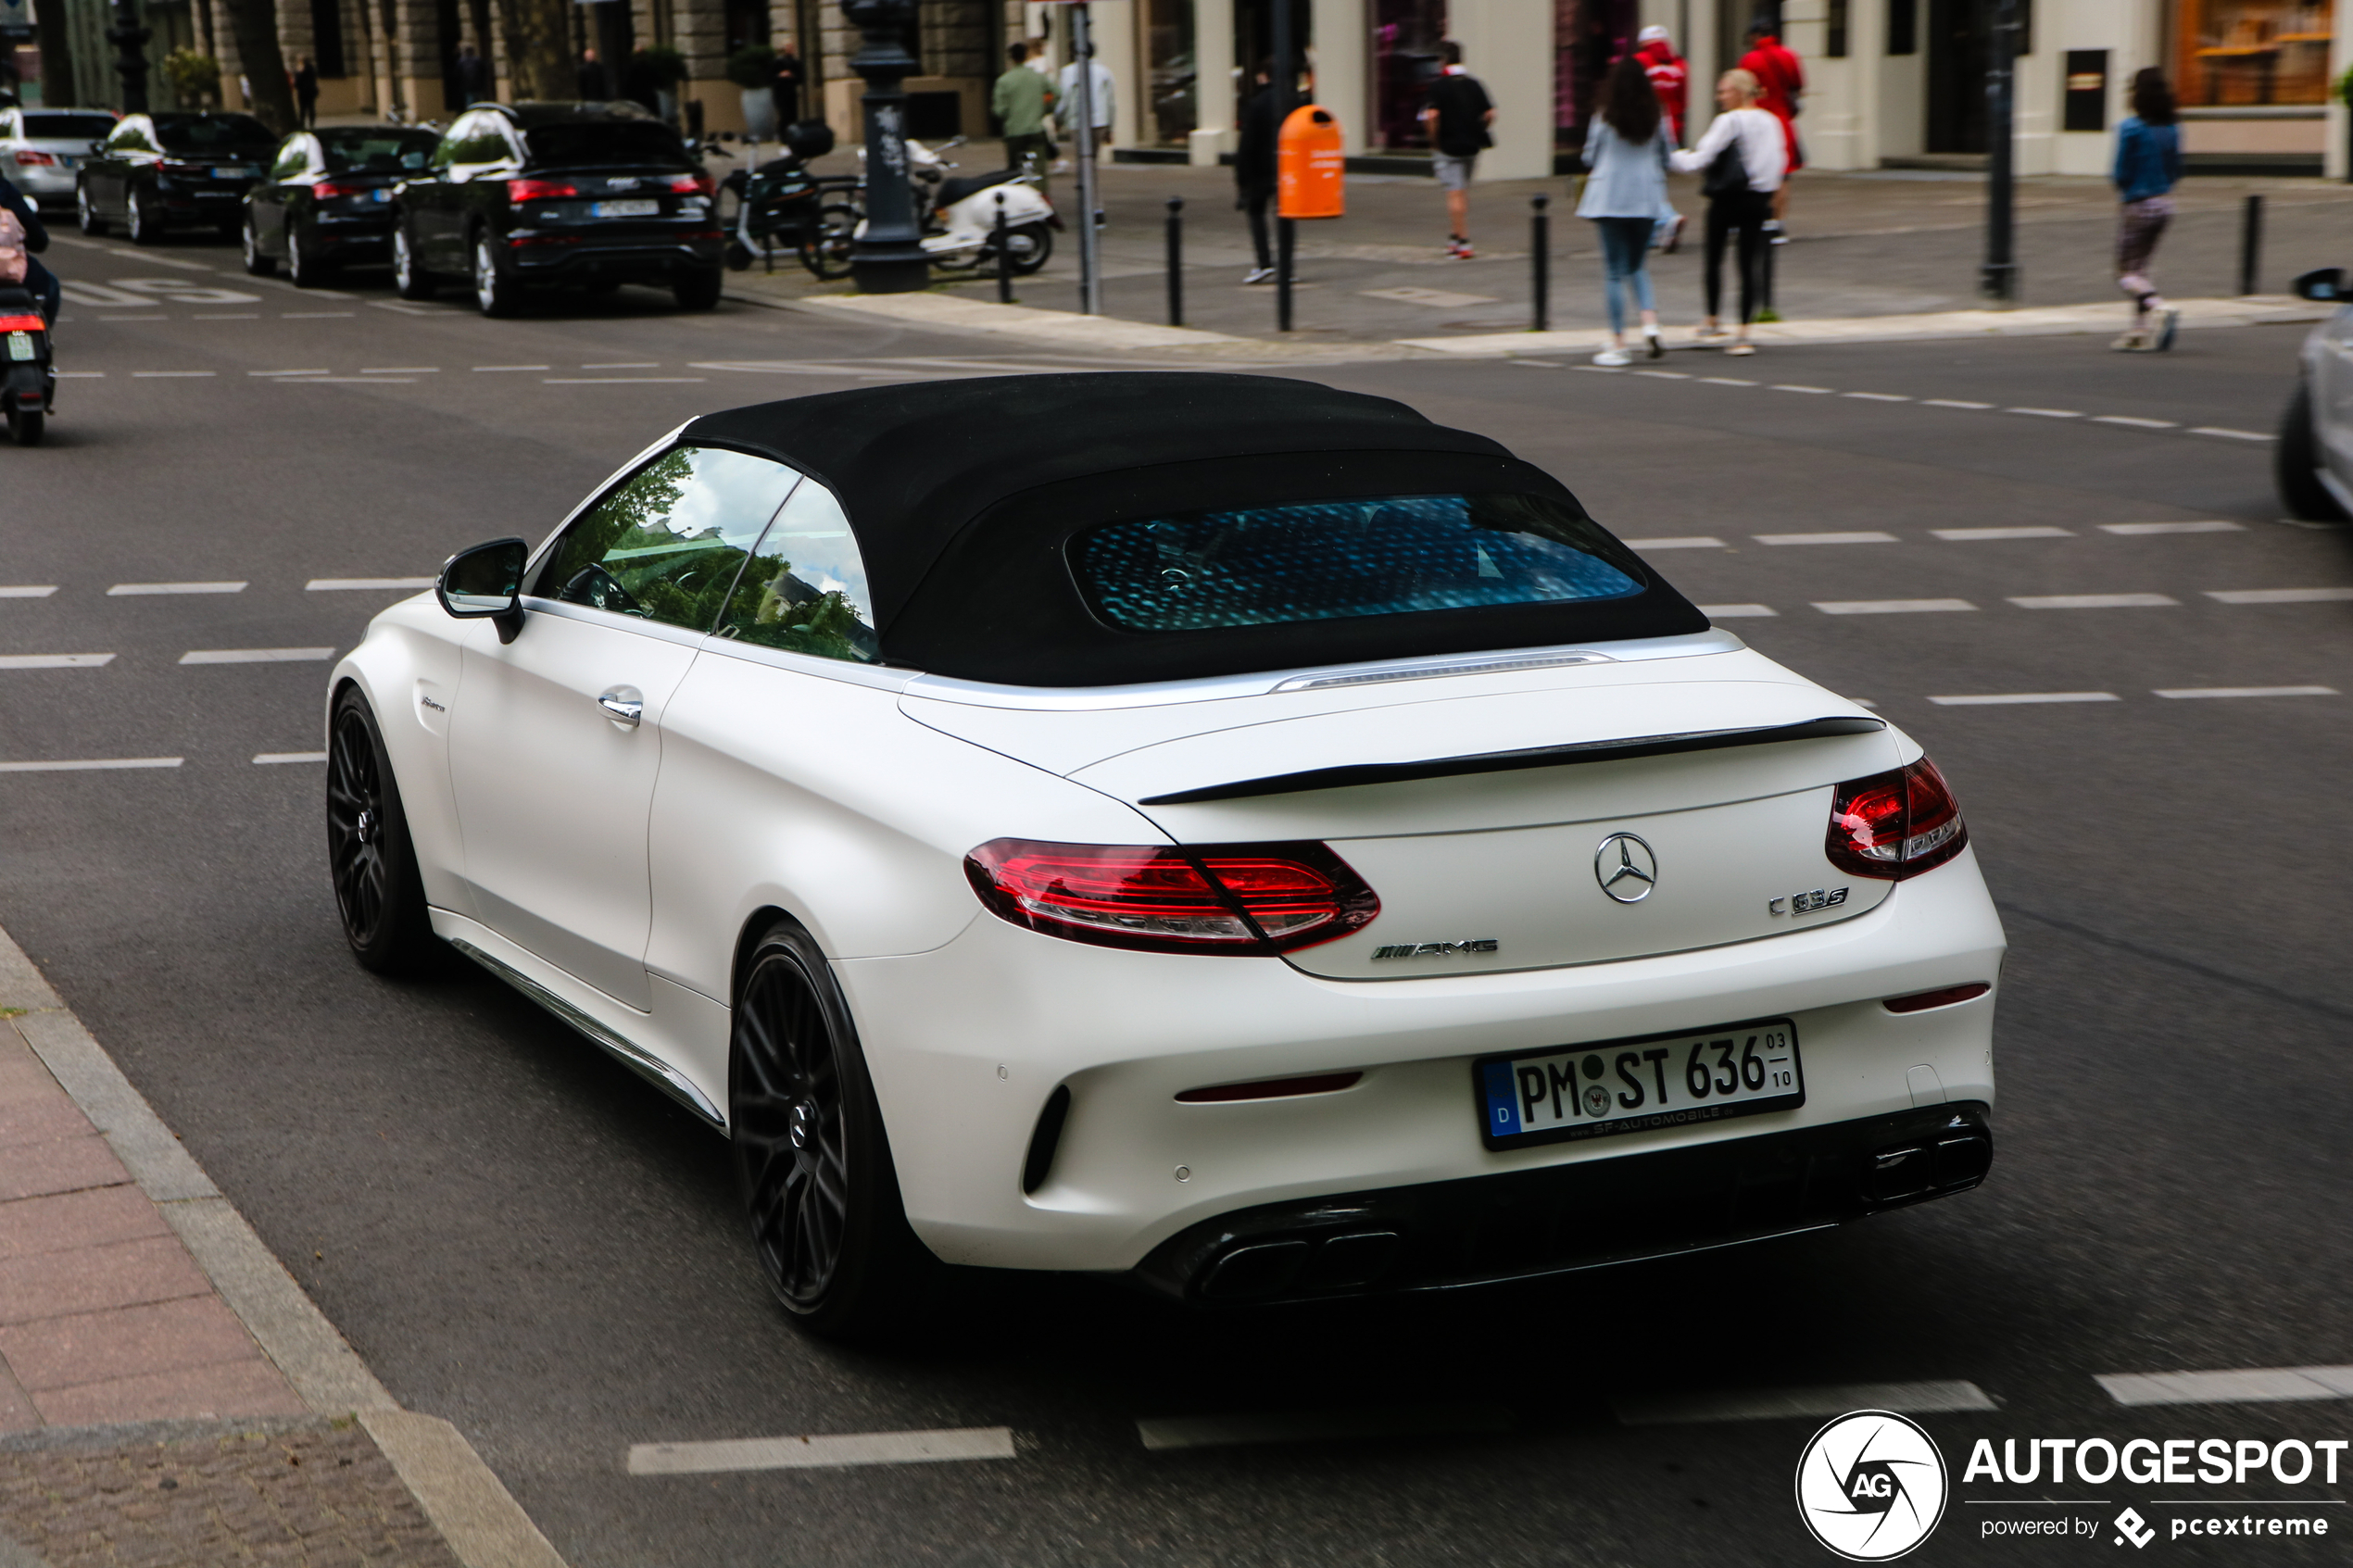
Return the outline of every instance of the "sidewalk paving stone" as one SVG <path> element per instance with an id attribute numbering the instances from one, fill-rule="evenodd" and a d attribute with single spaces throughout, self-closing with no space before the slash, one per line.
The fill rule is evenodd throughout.
<path id="1" fill-rule="evenodd" d="M 116 1185 L 20 1199 L 0 1204 L 0 1261 L 45 1253 L 171 1234 L 152 1202 L 132 1185 Z"/>
<path id="2" fill-rule="evenodd" d="M 12 1260 L 0 1272 L 0 1326 L 210 1294 L 212 1286 L 176 1236 L 169 1234 L 43 1252 Z"/>

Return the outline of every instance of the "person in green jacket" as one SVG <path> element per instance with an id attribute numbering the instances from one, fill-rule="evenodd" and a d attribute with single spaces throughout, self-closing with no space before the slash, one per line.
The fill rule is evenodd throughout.
<path id="1" fill-rule="evenodd" d="M 1042 194 L 1051 155 L 1051 142 L 1046 128 L 1053 94 L 1047 78 L 1025 65 L 1029 52 L 1026 44 L 1016 42 L 1007 47 L 1010 68 L 995 81 L 990 108 L 1001 126 L 1007 166 L 1038 177 Z"/>

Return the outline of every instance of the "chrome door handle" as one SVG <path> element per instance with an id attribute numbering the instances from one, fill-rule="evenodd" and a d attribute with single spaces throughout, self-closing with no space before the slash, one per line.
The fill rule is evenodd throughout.
<path id="1" fill-rule="evenodd" d="M 617 685 L 601 694 L 596 701 L 615 724 L 623 728 L 634 729 L 641 723 L 644 708 L 642 692 L 633 686 Z"/>

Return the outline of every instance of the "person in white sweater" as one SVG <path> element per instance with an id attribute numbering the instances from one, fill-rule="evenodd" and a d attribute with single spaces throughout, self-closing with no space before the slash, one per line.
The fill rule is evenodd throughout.
<path id="1" fill-rule="evenodd" d="M 1727 353 L 1737 356 L 1755 354 L 1748 333 L 1759 298 L 1773 194 L 1782 183 L 1786 170 L 1786 142 L 1779 119 L 1755 106 L 1759 84 L 1748 70 L 1733 69 L 1723 74 L 1715 90 L 1719 111 L 1695 147 L 1670 154 L 1670 166 L 1680 172 L 1704 172 L 1703 193 L 1707 198 L 1704 283 L 1705 323 L 1700 338 L 1711 341 L 1727 335 L 1719 323 L 1722 262 L 1728 240 L 1735 241 L 1739 279 L 1740 328 Z"/>

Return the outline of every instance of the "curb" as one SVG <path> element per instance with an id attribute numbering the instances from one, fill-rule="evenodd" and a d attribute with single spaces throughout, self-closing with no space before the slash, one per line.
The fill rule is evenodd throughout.
<path id="1" fill-rule="evenodd" d="M 6 932 L 0 928 L 0 1010 L 94 1127 L 266 1355 L 310 1410 L 324 1416 L 356 1415 L 466 1568 L 564 1568 L 563 1561 L 459 1431 L 446 1420 L 403 1410 Z"/>

